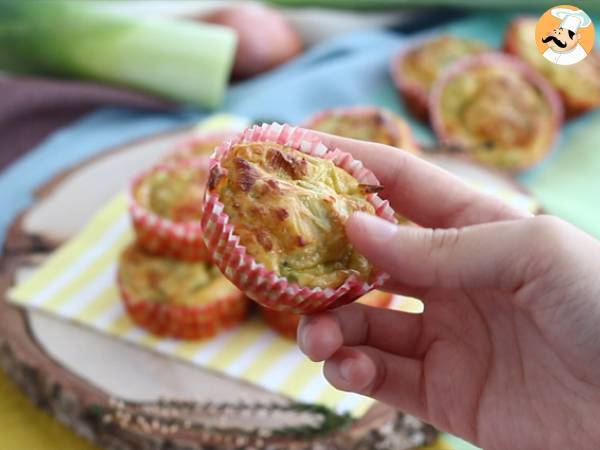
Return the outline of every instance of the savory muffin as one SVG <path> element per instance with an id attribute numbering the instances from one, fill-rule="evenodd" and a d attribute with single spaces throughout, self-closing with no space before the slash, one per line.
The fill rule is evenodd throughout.
<path id="1" fill-rule="evenodd" d="M 241 243 L 254 258 L 268 269 L 301 286 L 327 288 L 338 288 L 352 273 L 366 281 L 370 279 L 374 268 L 355 250 L 346 237 L 344 223 L 354 211 L 363 211 L 374 214 L 374 207 L 367 199 L 367 195 L 378 190 L 379 186 L 364 186 L 349 174 L 329 160 L 307 155 L 296 149 L 275 143 L 245 143 L 234 145 L 222 162 L 222 172 L 213 171 L 210 189 L 218 193 L 230 222 L 234 226 Z"/>
<path id="2" fill-rule="evenodd" d="M 208 157 L 178 164 L 163 164 L 155 167 L 137 177 L 130 190 L 130 211 L 139 244 L 150 252 L 190 260 L 204 260 L 210 258 L 201 235 L 200 219 L 202 212 L 202 204 L 208 176 Z"/>
<path id="3" fill-rule="evenodd" d="M 138 204 L 144 207 L 158 216 L 178 222 L 198 221 L 201 217 L 202 207 L 202 200 L 206 186 L 206 170 L 199 169 L 199 167 L 192 165 L 165 166 L 158 167 L 146 175 L 136 187 L 133 194 Z"/>
<path id="4" fill-rule="evenodd" d="M 490 53 L 461 60 L 450 67 L 434 86 L 430 100 L 431 120 L 436 134 L 442 142 L 461 151 L 474 160 L 503 169 L 512 170 L 525 169 L 543 158 L 553 147 L 560 129 L 562 113 L 557 93 L 542 78 L 513 57 Z"/>
<path id="5" fill-rule="evenodd" d="M 261 307 L 261 312 L 265 320 L 271 328 L 283 336 L 295 341 L 298 327 L 301 315 L 286 311 L 282 311 L 274 310 L 269 308 Z M 370 306 L 385 308 L 388 307 L 392 299 L 392 294 L 376 290 L 374 290 L 355 301 Z"/>
<path id="6" fill-rule="evenodd" d="M 302 126 L 311 129 L 350 138 L 379 143 L 401 148 L 412 153 L 419 153 L 418 146 L 414 139 L 409 125 L 398 115 L 388 110 L 374 107 L 344 107 L 321 111 L 307 120 Z"/>
<path id="7" fill-rule="evenodd" d="M 395 223 L 394 211 L 376 195 L 381 189 L 375 176 L 349 154 L 337 149 L 330 149 L 321 143 L 317 134 L 309 130 L 276 124 L 248 128 L 234 139 L 218 148 L 214 153 L 202 221 L 205 241 L 216 263 L 225 275 L 249 296 L 265 306 L 281 310 L 285 308 L 298 313 L 312 312 L 343 304 L 354 300 L 383 282 L 387 276 L 372 266 L 350 243 L 346 236 L 344 225 L 353 212 L 362 211 Z"/>
<path id="8" fill-rule="evenodd" d="M 600 107 L 600 52 L 594 50 L 583 60 L 576 64 L 570 65 L 558 65 L 546 60 L 539 52 L 536 45 L 535 37 L 537 20 L 531 17 L 522 17 L 513 21 L 508 28 L 505 36 L 504 47 L 507 52 L 516 56 L 542 75 L 559 93 L 565 106 L 566 117 L 573 117 L 592 109 Z"/>
<path id="9" fill-rule="evenodd" d="M 419 43 L 399 53 L 393 60 L 391 66 L 391 74 L 396 86 L 410 111 L 417 117 L 423 120 L 428 120 L 428 97 L 434 83 L 444 69 L 458 60 L 465 57 L 485 52 L 490 49 L 481 42 L 452 35 L 442 35 Z"/>
<path id="10" fill-rule="evenodd" d="M 146 252 L 136 244 L 131 244 L 123 252 L 119 261 L 118 276 L 119 286 L 127 311 L 135 322 L 156 335 L 188 339 L 198 339 L 212 336 L 222 329 L 232 326 L 242 320 L 246 313 L 248 305 L 242 293 L 222 275 L 217 267 L 208 262 L 188 262 L 151 254 Z"/>

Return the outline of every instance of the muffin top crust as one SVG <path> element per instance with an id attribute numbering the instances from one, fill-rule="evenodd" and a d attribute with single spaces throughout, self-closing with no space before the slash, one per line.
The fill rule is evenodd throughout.
<path id="1" fill-rule="evenodd" d="M 121 255 L 119 269 L 119 278 L 122 288 L 135 300 L 178 305 L 203 305 L 219 299 L 238 290 L 221 273 L 217 267 L 208 262 L 187 262 L 166 257 L 150 254 L 132 243 Z"/>
<path id="2" fill-rule="evenodd" d="M 375 108 L 340 108 L 322 114 L 309 122 L 308 127 L 312 129 L 340 136 L 361 140 L 379 143 L 412 150 L 415 145 L 412 139 L 412 134 L 407 124 L 398 116 L 390 112 Z"/>
<path id="3" fill-rule="evenodd" d="M 134 188 L 133 194 L 137 203 L 160 217 L 177 222 L 191 222 L 200 220 L 202 212 L 202 201 L 206 186 L 208 171 L 208 160 L 204 161 L 197 161 L 193 164 L 179 165 L 169 165 L 161 166 L 147 173 Z"/>
<path id="4" fill-rule="evenodd" d="M 442 70 L 459 59 L 466 56 L 481 53 L 489 50 L 486 45 L 478 41 L 459 37 L 451 35 L 443 35 L 427 41 L 410 49 L 402 58 L 400 66 L 395 68 L 400 72 L 404 80 L 409 83 L 414 85 L 418 85 L 428 91 L 432 86 L 435 81 Z"/>
<path id="5" fill-rule="evenodd" d="M 463 70 L 455 71 L 440 88 L 438 104 L 431 107 L 437 110 L 438 124 L 443 138 L 457 144 L 477 159 L 485 163 L 507 169 L 523 168 L 540 159 L 553 144 L 557 125 L 557 117 L 551 100 L 541 88 L 529 80 L 521 70 L 502 61 L 493 63 L 489 61 L 481 64 L 466 64 Z"/>
<path id="6" fill-rule="evenodd" d="M 236 235 L 249 254 L 265 267 L 291 282 L 303 287 L 338 288 L 352 274 L 364 281 L 370 281 L 375 271 L 365 258 L 356 251 L 346 237 L 345 224 L 352 213 L 359 211 L 375 214 L 374 208 L 368 199 L 369 195 L 381 190 L 380 186 L 365 185 L 327 159 L 312 156 L 294 148 L 270 142 L 254 142 L 234 144 L 218 165 L 212 168 L 208 189 L 217 193 Z"/>

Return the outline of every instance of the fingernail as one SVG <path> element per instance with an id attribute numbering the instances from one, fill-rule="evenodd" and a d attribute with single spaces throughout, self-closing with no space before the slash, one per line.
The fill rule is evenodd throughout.
<path id="1" fill-rule="evenodd" d="M 352 223 L 351 226 L 353 227 L 357 225 L 360 229 L 360 232 L 368 234 L 371 241 L 381 241 L 379 242 L 389 241 L 394 236 L 397 231 L 397 226 L 385 220 L 369 214 L 363 213 L 355 213 L 351 218 Z"/>
<path id="2" fill-rule="evenodd" d="M 350 383 L 351 379 L 351 375 L 354 365 L 355 367 L 355 363 L 351 358 L 347 358 L 341 362 L 339 366 L 339 371 L 340 375 L 346 382 Z"/>

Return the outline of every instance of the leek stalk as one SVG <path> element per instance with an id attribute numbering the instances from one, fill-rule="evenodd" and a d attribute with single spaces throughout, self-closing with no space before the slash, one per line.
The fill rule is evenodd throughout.
<path id="1" fill-rule="evenodd" d="M 220 104 L 228 82 L 236 50 L 236 34 L 226 27 L 171 19 L 123 16 L 77 0 L 0 0 L 0 70 L 17 73 L 36 74 L 93 80 L 142 90 L 182 102 L 212 108 Z"/>

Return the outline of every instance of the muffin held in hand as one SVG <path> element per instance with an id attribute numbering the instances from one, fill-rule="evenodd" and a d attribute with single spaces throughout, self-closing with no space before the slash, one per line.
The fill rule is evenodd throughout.
<path id="1" fill-rule="evenodd" d="M 398 115 L 385 109 L 374 107 L 346 107 L 324 110 L 309 118 L 302 127 L 350 138 L 385 144 L 403 149 L 412 153 L 418 153 L 419 149 L 409 125 Z"/>
<path id="2" fill-rule="evenodd" d="M 199 133 L 178 143 L 173 150 L 165 155 L 161 161 L 165 164 L 185 164 L 192 160 L 210 156 L 216 147 L 233 135 L 233 132 L 212 132 L 210 133 Z"/>
<path id="3" fill-rule="evenodd" d="M 429 94 L 434 83 L 444 69 L 458 60 L 465 57 L 489 51 L 486 45 L 478 41 L 451 35 L 443 35 L 418 43 L 401 52 L 392 60 L 391 69 L 391 74 L 397 88 L 410 111 L 417 117 L 423 120 L 428 120 Z"/>
<path id="4" fill-rule="evenodd" d="M 269 308 L 261 307 L 261 312 L 265 320 L 271 328 L 283 336 L 293 340 L 296 339 L 297 330 L 301 315 L 286 311 L 282 311 L 274 310 Z M 390 304 L 393 296 L 390 293 L 374 290 L 359 298 L 356 302 L 370 306 L 383 308 L 387 308 Z"/>
<path id="5" fill-rule="evenodd" d="M 529 167 L 542 159 L 554 146 L 560 131 L 562 119 L 562 108 L 558 96 L 545 80 L 514 57 L 499 54 L 489 53 L 461 60 L 446 70 L 434 87 L 430 99 L 431 121 L 435 132 L 440 141 L 473 159 L 484 164 L 511 171 L 521 170 Z"/>
<path id="6" fill-rule="evenodd" d="M 350 302 L 382 283 L 386 277 L 357 252 L 346 237 L 345 224 L 353 212 L 362 211 L 395 222 L 393 210 L 376 195 L 382 189 L 374 175 L 348 154 L 336 149 L 329 149 L 319 142 L 318 136 L 307 130 L 274 124 L 248 129 L 232 140 L 218 148 L 212 163 L 202 222 L 206 245 L 213 253 L 213 259 L 227 277 L 250 297 L 267 307 L 301 313 L 318 311 Z"/>
<path id="7" fill-rule="evenodd" d="M 592 109 L 600 107 L 600 52 L 594 50 L 584 59 L 576 64 L 568 65 L 558 65 L 546 60 L 538 51 L 535 39 L 535 34 L 537 19 L 530 17 L 523 17 L 514 20 L 508 28 L 505 36 L 504 47 L 507 52 L 513 54 L 541 74 L 559 93 L 564 103 L 566 116 L 570 118 Z"/>
<path id="8" fill-rule="evenodd" d="M 130 189 L 129 204 L 130 213 L 139 244 L 149 252 L 189 260 L 208 260 L 210 256 L 203 242 L 200 222 L 203 198 L 208 177 L 208 158 L 204 157 L 178 164 L 165 164 L 156 166 L 135 179 Z"/>
<path id="9" fill-rule="evenodd" d="M 248 302 L 242 293 L 222 275 L 217 267 L 207 262 L 187 262 L 148 253 L 133 243 L 125 249 L 120 258 L 118 272 L 118 282 L 124 304 L 132 320 L 155 335 L 186 339 L 200 339 L 213 336 L 219 332 L 240 322 L 246 315 L 248 308 Z"/>

